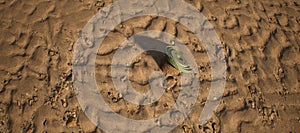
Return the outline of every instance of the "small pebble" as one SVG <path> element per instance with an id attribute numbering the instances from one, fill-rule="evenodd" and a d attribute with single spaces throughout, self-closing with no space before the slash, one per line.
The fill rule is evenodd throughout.
<path id="1" fill-rule="evenodd" d="M 33 106 L 32 105 L 34 101 L 31 99 L 28 101 L 29 106 Z"/>

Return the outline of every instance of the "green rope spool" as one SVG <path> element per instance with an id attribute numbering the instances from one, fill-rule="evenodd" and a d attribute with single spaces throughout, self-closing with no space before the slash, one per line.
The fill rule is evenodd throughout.
<path id="1" fill-rule="evenodd" d="M 184 58 L 181 53 L 178 52 L 174 46 L 167 46 L 165 50 L 166 54 L 167 54 L 169 63 L 173 65 L 176 69 L 184 73 L 188 73 L 192 72 L 192 71 L 191 67 L 187 64 L 187 62 Z"/>

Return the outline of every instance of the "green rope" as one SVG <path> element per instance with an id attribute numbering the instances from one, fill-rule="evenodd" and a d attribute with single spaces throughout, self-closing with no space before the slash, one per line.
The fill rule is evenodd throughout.
<path id="1" fill-rule="evenodd" d="M 167 46 L 165 50 L 166 54 L 167 54 L 169 63 L 173 65 L 176 69 L 184 73 L 190 73 L 192 70 L 189 65 L 188 65 L 186 60 L 184 58 L 181 53 L 178 52 L 174 46 Z"/>

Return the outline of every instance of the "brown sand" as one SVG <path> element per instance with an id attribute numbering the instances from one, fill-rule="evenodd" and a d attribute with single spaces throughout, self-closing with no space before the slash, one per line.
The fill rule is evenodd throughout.
<path id="1" fill-rule="evenodd" d="M 221 103 L 211 120 L 203 126 L 198 126 L 197 119 L 204 105 L 211 79 L 209 60 L 199 41 L 182 26 L 165 18 L 150 16 L 140 17 L 126 22 L 109 35 L 100 49 L 97 59 L 96 75 L 99 85 L 99 90 L 112 108 L 121 115 L 134 119 L 147 119 L 159 116 L 171 108 L 178 94 L 178 72 L 166 63 L 162 68 L 163 72 L 168 76 L 168 89 L 161 99 L 155 104 L 147 106 L 138 106 L 129 103 L 120 97 L 112 85 L 110 77 L 110 65 L 113 53 L 123 39 L 141 31 L 152 29 L 165 31 L 178 37 L 192 50 L 198 64 L 201 78 L 201 91 L 195 108 L 187 119 L 172 132 L 293 132 L 300 132 L 300 88 L 299 84 L 300 78 L 300 1 L 261 1 L 255 0 L 251 1 L 237 0 L 222 1 L 212 0 L 190 0 L 189 2 L 201 11 L 212 23 L 221 39 L 225 48 L 228 65 L 228 77 L 224 95 Z M 81 132 L 103 132 L 88 120 L 77 101 L 72 85 L 71 62 L 74 45 L 82 28 L 93 15 L 101 8 L 113 2 L 112 0 L 106 0 L 102 2 L 96 2 L 92 0 L 66 1 L 40 1 L 30 0 L 22 1 L 0 0 L 1 21 L 0 30 L 0 83 L 0 132 Z M 136 62 L 130 74 L 130 79 L 136 91 L 145 92 L 150 89 L 147 79 L 152 71 L 160 68 L 149 55 L 145 53 L 136 58 Z"/>

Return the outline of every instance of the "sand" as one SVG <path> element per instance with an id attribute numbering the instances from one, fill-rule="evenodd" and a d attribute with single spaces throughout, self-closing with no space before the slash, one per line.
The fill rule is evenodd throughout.
<path id="1" fill-rule="evenodd" d="M 137 57 L 128 78 L 136 90 L 142 93 L 147 92 L 150 88 L 148 78 L 152 71 L 161 69 L 168 78 L 166 91 L 162 98 L 154 104 L 142 106 L 138 106 L 125 101 L 114 88 L 110 76 L 110 65 L 113 53 L 124 39 L 144 30 L 162 30 L 178 37 L 192 52 L 199 67 L 201 87 L 196 105 L 187 119 L 171 132 L 188 132 L 281 132 L 300 132 L 300 125 L 300 47 L 300 2 L 291 0 L 261 1 L 231 0 L 227 1 L 207 0 L 190 0 L 186 2 L 194 6 L 208 18 L 219 36 L 225 49 L 226 60 L 228 65 L 226 86 L 221 103 L 208 123 L 199 126 L 197 119 L 203 108 L 210 85 L 211 79 L 210 75 L 211 71 L 209 60 L 207 55 L 201 44 L 194 35 L 181 25 L 165 18 L 153 16 L 146 16 L 129 20 L 117 27 L 115 31 L 110 33 L 99 50 L 96 63 L 96 76 L 101 94 L 113 110 L 123 116 L 136 120 L 153 118 L 163 114 L 174 105 L 179 92 L 178 87 L 178 71 L 166 63 L 157 65 L 150 53 L 144 53 Z M 22 1 L 0 0 L 0 52 L 0 132 L 24 132 L 28 133 L 35 132 L 103 132 L 86 117 L 77 100 L 72 83 L 72 59 L 75 44 L 81 30 L 88 20 L 102 8 L 110 4 L 114 0 L 106 0 L 97 2 L 92 0 L 60 1 L 40 1 L 30 0 Z"/>

